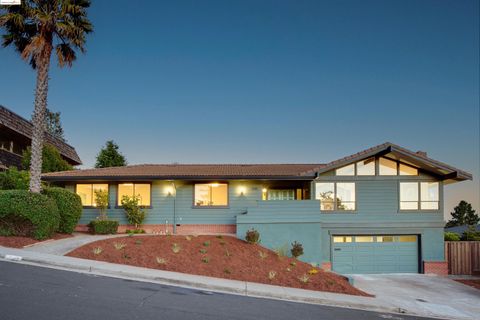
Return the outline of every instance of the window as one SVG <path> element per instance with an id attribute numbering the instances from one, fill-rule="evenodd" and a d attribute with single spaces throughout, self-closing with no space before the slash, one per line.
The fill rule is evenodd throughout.
<path id="1" fill-rule="evenodd" d="M 361 243 L 372 242 L 373 242 L 373 236 L 355 236 L 355 242 Z"/>
<path id="2" fill-rule="evenodd" d="M 194 206 L 198 207 L 207 206 L 228 206 L 228 184 L 222 183 L 212 183 L 208 184 L 194 184 Z"/>
<path id="3" fill-rule="evenodd" d="M 409 182 L 407 183 L 400 183 L 400 209 L 403 210 L 418 210 L 418 183 L 416 182 Z"/>
<path id="4" fill-rule="evenodd" d="M 123 183 L 118 185 L 118 190 L 117 205 L 120 206 L 122 205 L 122 200 L 123 196 L 127 196 L 131 197 L 135 195 L 139 198 L 139 206 L 151 206 L 151 185 L 142 183 Z"/>
<path id="5" fill-rule="evenodd" d="M 355 165 L 353 164 L 352 164 L 336 169 L 336 175 L 339 176 L 354 176 L 355 174 Z"/>
<path id="6" fill-rule="evenodd" d="M 267 199 L 270 200 L 295 200 L 295 189 L 279 190 L 271 189 L 273 190 L 268 190 Z"/>
<path id="7" fill-rule="evenodd" d="M 333 242 L 336 243 L 351 243 L 352 241 L 352 237 L 350 236 L 334 236 L 333 238 Z"/>
<path id="8" fill-rule="evenodd" d="M 379 175 L 397 175 L 397 162 L 383 157 L 380 157 L 379 160 Z"/>
<path id="9" fill-rule="evenodd" d="M 417 240 L 417 236 L 411 235 L 406 236 L 408 235 L 404 236 L 399 236 L 398 238 L 398 242 L 416 242 Z"/>
<path id="10" fill-rule="evenodd" d="M 377 236 L 376 238 L 376 242 L 393 242 L 394 240 L 393 236 Z"/>
<path id="11" fill-rule="evenodd" d="M 81 200 L 83 206 L 96 206 L 95 195 L 95 191 L 99 191 L 99 190 L 108 192 L 108 184 L 77 184 L 76 187 L 76 194 L 80 196 Z"/>
<path id="12" fill-rule="evenodd" d="M 437 182 L 421 182 L 421 209 L 424 210 L 438 210 L 439 208 L 439 183 Z"/>
<path id="13" fill-rule="evenodd" d="M 356 163 L 357 173 L 358 176 L 371 176 L 375 175 L 375 158 L 370 158 L 358 162 Z"/>
<path id="14" fill-rule="evenodd" d="M 355 193 L 355 183 L 336 182 L 338 183 L 316 183 L 316 199 L 320 200 L 320 210 L 325 211 L 331 211 L 335 210 L 342 211 L 350 211 L 355 210 L 355 204 L 356 200 Z"/>
<path id="15" fill-rule="evenodd" d="M 402 163 L 400 163 L 399 166 L 399 174 L 402 175 L 406 176 L 411 175 L 418 175 L 418 169 L 404 164 Z"/>
<path id="16" fill-rule="evenodd" d="M 439 182 L 400 182 L 400 210 L 439 210 Z"/>

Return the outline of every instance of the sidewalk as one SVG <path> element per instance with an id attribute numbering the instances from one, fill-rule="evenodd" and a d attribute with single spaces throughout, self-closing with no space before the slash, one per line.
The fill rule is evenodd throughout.
<path id="1" fill-rule="evenodd" d="M 393 313 L 406 313 L 412 315 L 445 318 L 445 315 L 439 314 L 434 310 L 406 309 L 401 305 L 396 305 L 385 299 L 371 298 L 298 289 L 232 280 L 215 278 L 151 269 L 95 261 L 36 252 L 29 250 L 0 247 L 0 258 L 4 259 L 8 255 L 22 257 L 20 263 L 24 263 L 84 273 L 142 281 L 192 288 L 263 298 L 269 298 L 324 305 Z M 475 319 L 474 317 L 460 316 L 455 319 Z"/>

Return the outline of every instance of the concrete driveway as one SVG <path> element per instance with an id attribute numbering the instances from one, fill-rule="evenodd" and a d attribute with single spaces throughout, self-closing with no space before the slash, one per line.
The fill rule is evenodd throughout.
<path id="1" fill-rule="evenodd" d="M 362 290 L 375 295 L 383 304 L 412 312 L 418 314 L 427 315 L 435 317 L 457 319 L 480 319 L 480 291 L 447 278 L 433 275 L 415 274 L 390 274 L 388 275 L 350 275 L 353 279 L 355 286 Z"/>

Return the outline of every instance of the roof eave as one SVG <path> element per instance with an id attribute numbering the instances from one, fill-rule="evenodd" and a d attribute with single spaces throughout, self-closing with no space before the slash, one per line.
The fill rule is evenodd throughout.
<path id="1" fill-rule="evenodd" d="M 212 176 L 169 176 L 147 175 L 117 176 L 50 176 L 42 176 L 42 180 L 52 182 L 64 182 L 87 181 L 141 181 L 164 180 L 204 181 L 219 180 L 273 180 L 312 181 L 315 177 L 314 175 L 308 176 L 231 176 L 218 175 Z"/>

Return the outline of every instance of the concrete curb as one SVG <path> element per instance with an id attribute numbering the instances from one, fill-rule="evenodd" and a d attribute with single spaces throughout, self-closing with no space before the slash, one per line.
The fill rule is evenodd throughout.
<path id="1" fill-rule="evenodd" d="M 420 314 L 408 311 L 392 305 L 382 305 L 374 298 L 307 290 L 240 281 L 208 277 L 144 268 L 76 258 L 27 251 L 20 249 L 0 247 L 0 258 L 11 262 L 28 264 L 70 271 L 146 282 L 219 292 L 261 298 L 265 298 L 330 306 L 381 312 L 441 318 L 432 314 Z"/>

